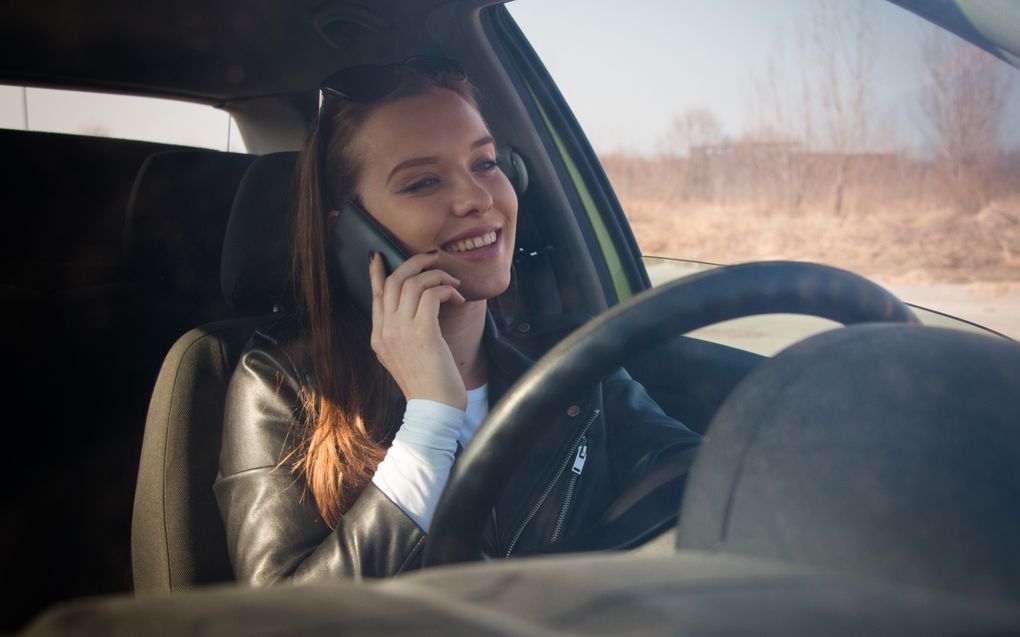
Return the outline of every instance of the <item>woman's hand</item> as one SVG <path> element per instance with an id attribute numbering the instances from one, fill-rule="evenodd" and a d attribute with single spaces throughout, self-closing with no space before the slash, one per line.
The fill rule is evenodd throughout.
<path id="1" fill-rule="evenodd" d="M 372 288 L 372 323 L 371 346 L 380 361 L 395 379 L 406 399 L 427 399 L 443 403 L 462 410 L 466 408 L 466 390 L 455 361 L 439 327 L 438 314 L 442 303 L 464 304 L 465 298 L 456 290 L 461 281 L 441 270 L 424 270 L 438 260 L 438 253 L 434 252 L 412 256 L 387 277 L 381 257 L 373 252 L 368 266 Z"/>

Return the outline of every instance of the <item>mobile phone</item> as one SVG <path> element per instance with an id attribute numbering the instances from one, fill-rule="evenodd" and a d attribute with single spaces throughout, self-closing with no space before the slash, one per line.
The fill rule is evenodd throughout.
<path id="1" fill-rule="evenodd" d="M 379 252 L 382 256 L 387 275 L 409 258 L 393 235 L 380 224 L 355 201 L 350 201 L 342 209 L 332 228 L 329 240 L 333 270 L 343 289 L 337 291 L 348 296 L 358 311 L 370 319 L 372 308 L 372 293 L 369 275 L 369 255 L 372 251 Z"/>

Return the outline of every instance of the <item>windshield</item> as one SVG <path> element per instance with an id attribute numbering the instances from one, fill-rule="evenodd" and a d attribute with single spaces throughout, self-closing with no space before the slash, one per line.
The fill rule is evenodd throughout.
<path id="1" fill-rule="evenodd" d="M 507 6 L 548 68 L 594 146 L 627 215 L 654 282 L 690 272 L 696 266 L 674 269 L 649 256 L 723 264 L 766 259 L 810 260 L 846 268 L 879 282 L 907 301 L 976 322 L 1020 339 L 1020 72 L 961 39 L 890 3 L 871 0 L 853 3 L 799 0 L 637 3 L 518 0 Z M 585 28 L 562 29 L 579 20 Z"/>

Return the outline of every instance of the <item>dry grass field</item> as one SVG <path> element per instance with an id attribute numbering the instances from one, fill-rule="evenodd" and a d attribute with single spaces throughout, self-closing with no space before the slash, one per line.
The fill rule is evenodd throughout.
<path id="1" fill-rule="evenodd" d="M 906 300 L 981 323 L 1020 339 L 1020 193 L 1005 193 L 966 213 L 933 197 L 896 197 L 898 203 L 882 203 L 881 197 L 858 197 L 838 215 L 827 202 L 808 199 L 796 208 L 771 203 L 765 197 L 746 204 L 716 195 L 713 202 L 680 196 L 679 189 L 665 185 L 683 180 L 683 174 L 667 175 L 668 163 L 614 156 L 602 159 L 643 253 L 726 264 L 765 259 L 787 259 L 822 262 L 862 274 L 892 289 Z"/>
<path id="2" fill-rule="evenodd" d="M 801 211 L 794 215 L 784 211 L 764 211 L 738 206 L 677 204 L 633 198 L 621 201 L 644 254 L 677 257 L 720 263 L 730 263 L 766 259 L 787 259 L 823 262 L 890 282 L 915 285 L 943 283 L 996 283 L 1004 290 L 1020 284 L 1020 198 L 988 205 L 976 215 L 963 216 L 946 209 L 920 213 L 880 210 L 840 218 L 824 211 Z"/>

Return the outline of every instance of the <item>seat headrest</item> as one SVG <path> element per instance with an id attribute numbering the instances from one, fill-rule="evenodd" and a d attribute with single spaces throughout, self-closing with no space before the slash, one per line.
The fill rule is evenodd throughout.
<path id="1" fill-rule="evenodd" d="M 293 300 L 290 277 L 290 261 L 293 223 L 295 211 L 295 177 L 298 158 L 298 152 L 280 152 L 260 156 L 252 163 L 241 180 L 232 207 L 222 249 L 220 279 L 223 296 L 233 309 L 246 314 L 268 313 L 291 307 Z"/>
<path id="2" fill-rule="evenodd" d="M 201 150 L 173 150 L 153 154 L 143 162 L 136 177 L 128 203 L 123 240 L 123 249 L 128 266 L 138 279 L 189 292 L 208 290 L 219 269 L 220 255 L 225 229 L 237 186 L 254 157 L 249 155 Z"/>

